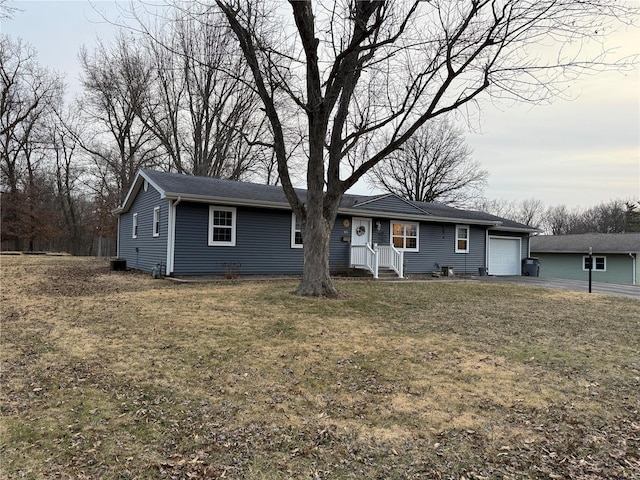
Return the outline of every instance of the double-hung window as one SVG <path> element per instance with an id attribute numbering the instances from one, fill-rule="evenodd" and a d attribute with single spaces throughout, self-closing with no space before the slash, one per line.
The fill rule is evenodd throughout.
<path id="1" fill-rule="evenodd" d="M 455 247 L 455 253 L 469 253 L 469 242 L 470 230 L 469 226 L 458 225 L 456 226 Z"/>
<path id="2" fill-rule="evenodd" d="M 292 213 L 291 234 L 291 248 L 303 248 L 302 231 L 302 225 L 300 220 L 296 217 L 295 213 Z"/>
<path id="3" fill-rule="evenodd" d="M 592 256 L 593 267 L 591 271 L 606 271 L 606 256 Z M 590 264 L 589 256 L 583 256 L 583 270 L 588 272 Z"/>
<path id="4" fill-rule="evenodd" d="M 138 234 L 138 215 L 137 213 L 133 213 L 132 219 L 133 217 L 132 224 L 132 238 L 137 238 Z"/>
<path id="5" fill-rule="evenodd" d="M 153 213 L 153 237 L 158 237 L 160 234 L 160 207 L 155 207 Z"/>
<path id="6" fill-rule="evenodd" d="M 209 206 L 209 219 L 208 246 L 235 246 L 236 238 L 236 209 L 233 207 L 219 206 Z"/>
<path id="7" fill-rule="evenodd" d="M 418 234 L 419 230 L 418 223 L 391 222 L 391 227 L 392 243 L 395 248 L 407 251 L 418 251 Z"/>

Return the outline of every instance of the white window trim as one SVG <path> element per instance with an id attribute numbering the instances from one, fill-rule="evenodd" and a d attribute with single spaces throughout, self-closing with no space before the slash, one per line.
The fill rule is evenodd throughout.
<path id="1" fill-rule="evenodd" d="M 602 255 L 594 255 L 592 256 L 593 266 L 592 271 L 595 272 L 606 272 L 607 270 L 607 263 L 606 256 Z M 602 269 L 596 269 L 596 258 L 600 258 L 604 259 L 604 268 Z M 582 270 L 588 273 L 589 269 L 585 268 L 587 258 L 588 259 L 588 255 L 584 255 L 582 261 Z"/>
<path id="2" fill-rule="evenodd" d="M 235 207 L 220 206 L 212 205 L 209 208 L 208 242 L 208 246 L 222 246 L 231 247 L 236 245 L 236 233 L 237 213 Z M 231 241 L 227 242 L 217 241 L 213 241 L 213 234 L 214 228 L 213 221 L 214 211 L 222 211 L 231 212 L 232 214 L 231 237 Z"/>
<path id="3" fill-rule="evenodd" d="M 154 208 L 153 215 L 153 237 L 159 237 L 160 235 L 160 207 L 158 206 Z"/>
<path id="4" fill-rule="evenodd" d="M 137 238 L 138 228 L 138 213 L 133 213 L 132 220 L 132 238 Z"/>
<path id="5" fill-rule="evenodd" d="M 470 229 L 469 225 L 456 225 L 455 230 L 455 253 L 469 253 L 470 241 Z M 466 229 L 467 235 L 466 240 L 466 249 L 459 249 L 458 244 L 460 239 L 459 234 L 459 229 Z"/>
<path id="6" fill-rule="evenodd" d="M 391 245 L 395 248 L 400 251 L 413 252 L 419 252 L 419 247 L 420 243 L 419 239 L 420 233 L 420 222 L 393 220 L 390 223 L 390 241 Z M 394 228 L 393 228 L 395 224 L 412 225 L 416 226 L 416 248 L 407 248 L 405 247 L 401 248 L 395 247 L 393 242 L 394 236 Z M 405 239 L 404 243 L 406 246 L 406 233 L 403 238 Z M 412 236 L 408 238 L 413 238 Z"/>
<path id="7" fill-rule="evenodd" d="M 296 244 L 295 241 L 295 234 L 298 230 L 302 234 L 301 229 L 299 230 L 296 229 L 296 218 L 297 220 L 295 213 L 292 212 L 291 230 L 290 243 L 291 248 L 303 249 L 303 244 Z"/>

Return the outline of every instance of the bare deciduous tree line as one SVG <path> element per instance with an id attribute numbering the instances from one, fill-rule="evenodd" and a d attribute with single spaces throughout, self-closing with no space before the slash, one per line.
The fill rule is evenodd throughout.
<path id="1" fill-rule="evenodd" d="M 4 35 L 0 38 L 2 86 L 1 108 L 2 164 L 2 248 L 15 250 L 58 249 L 77 254 L 96 253 L 96 238 L 114 239 L 116 224 L 111 212 L 124 198 L 139 168 L 156 168 L 190 174 L 238 180 L 247 179 L 275 184 L 279 181 L 270 144 L 268 127 L 229 27 L 208 22 L 206 9 L 195 11 L 193 6 L 188 10 L 173 9 L 161 28 L 141 24 L 137 31 L 121 30 L 114 42 L 80 50 L 82 93 L 66 104 L 63 78 L 39 66 L 35 51 L 27 44 Z"/>
<path id="2" fill-rule="evenodd" d="M 512 202 L 492 200 L 481 200 L 475 203 L 476 209 L 539 228 L 542 233 L 553 235 L 592 233 L 617 233 L 640 232 L 640 201 L 632 199 L 625 200 L 621 199 L 606 201 L 587 208 L 569 208 L 565 205 L 546 207 L 543 201 L 536 199 L 528 199 L 520 202 Z"/>

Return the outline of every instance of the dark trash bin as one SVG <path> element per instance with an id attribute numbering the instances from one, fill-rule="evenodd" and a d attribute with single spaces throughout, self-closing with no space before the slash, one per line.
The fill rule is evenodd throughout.
<path id="1" fill-rule="evenodd" d="M 479 267 L 479 276 L 486 276 L 487 274 L 487 268 L 485 267 Z"/>
<path id="2" fill-rule="evenodd" d="M 528 257 L 522 260 L 522 275 L 527 276 L 539 277 L 540 265 L 540 259 L 533 257 Z"/>

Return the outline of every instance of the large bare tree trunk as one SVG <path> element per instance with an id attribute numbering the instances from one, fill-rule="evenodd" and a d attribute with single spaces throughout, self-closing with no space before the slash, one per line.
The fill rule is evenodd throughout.
<path id="1" fill-rule="evenodd" d="M 308 215 L 303 230 L 304 256 L 304 264 L 302 281 L 297 288 L 296 294 L 304 296 L 319 296 L 332 297 L 337 295 L 337 291 L 332 282 L 329 272 L 329 245 L 333 222 L 328 222 L 322 215 L 322 211 L 319 215 Z"/>

